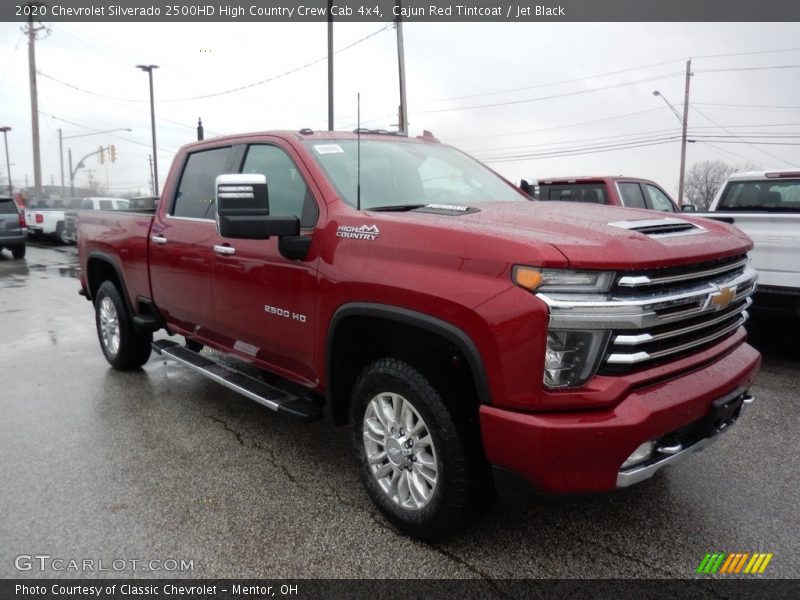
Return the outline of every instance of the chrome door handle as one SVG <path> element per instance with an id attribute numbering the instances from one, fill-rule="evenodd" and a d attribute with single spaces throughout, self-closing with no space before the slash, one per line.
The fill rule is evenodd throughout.
<path id="1" fill-rule="evenodd" d="M 214 245 L 214 253 L 221 255 L 234 255 L 236 251 L 234 247 L 227 245 Z"/>
<path id="2" fill-rule="evenodd" d="M 167 238 L 160 234 L 156 234 L 158 235 L 152 235 L 150 239 L 153 242 L 160 245 L 163 245 L 167 243 Z"/>

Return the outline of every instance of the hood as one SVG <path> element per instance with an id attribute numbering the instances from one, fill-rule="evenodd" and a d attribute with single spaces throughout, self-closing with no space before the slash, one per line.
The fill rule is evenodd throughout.
<path id="1" fill-rule="evenodd" d="M 443 230 L 462 235 L 462 241 L 477 252 L 489 243 L 492 256 L 501 253 L 501 248 L 513 256 L 507 257 L 508 262 L 538 264 L 543 255 L 551 255 L 554 247 L 566 260 L 565 266 L 576 269 L 605 269 L 626 270 L 672 266 L 692 262 L 702 262 L 747 252 L 752 246 L 751 240 L 738 229 L 716 221 L 673 213 L 577 203 L 531 201 L 527 202 L 502 202 L 473 205 L 479 210 L 467 212 L 427 211 L 421 210 L 398 213 L 372 213 L 384 227 L 391 229 L 394 221 L 422 227 L 429 236 L 439 237 Z"/>

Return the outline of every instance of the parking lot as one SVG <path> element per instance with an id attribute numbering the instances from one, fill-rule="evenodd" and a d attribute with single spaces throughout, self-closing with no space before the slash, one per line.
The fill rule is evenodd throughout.
<path id="1" fill-rule="evenodd" d="M 800 382 L 800 336 L 783 328 L 753 326 L 752 339 L 763 355 L 762 371 L 753 390 L 757 401 L 733 429 L 703 453 L 641 485 L 617 493 L 577 498 L 543 499 L 525 509 L 495 506 L 467 531 L 436 547 L 399 535 L 379 515 L 360 486 L 351 456 L 349 431 L 321 422 L 302 424 L 284 418 L 155 354 L 141 372 L 123 373 L 110 369 L 98 347 L 91 304 L 78 295 L 76 248 L 37 242 L 29 246 L 26 260 L 13 260 L 6 250 L 0 256 L 0 528 L 0 577 L 166 576 L 214 578 L 302 577 L 395 578 L 690 578 L 707 552 L 766 552 L 774 555 L 763 577 L 800 578 L 800 451 L 798 389 Z M 67 560 L 124 561 L 125 568 L 77 573 L 39 566 L 20 570 L 19 555 L 44 555 Z"/>

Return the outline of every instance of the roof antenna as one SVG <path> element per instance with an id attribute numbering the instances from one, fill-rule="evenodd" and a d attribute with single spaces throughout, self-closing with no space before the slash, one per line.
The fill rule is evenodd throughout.
<path id="1" fill-rule="evenodd" d="M 360 206 L 361 202 L 360 170 L 360 137 L 361 133 L 360 116 L 360 91 L 357 95 L 357 166 L 357 210 L 361 210 Z"/>

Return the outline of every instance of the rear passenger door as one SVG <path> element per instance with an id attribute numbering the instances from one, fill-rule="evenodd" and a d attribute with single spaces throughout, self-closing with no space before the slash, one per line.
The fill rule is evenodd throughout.
<path id="1" fill-rule="evenodd" d="M 150 270 L 153 299 L 171 327 L 183 333 L 208 337 L 213 323 L 213 306 L 212 287 L 214 263 L 213 247 L 216 239 L 216 228 L 214 202 L 216 177 L 221 174 L 233 172 L 235 151 L 231 145 L 188 153 L 179 180 L 169 198 L 163 198 L 166 207 L 157 211 L 151 231 L 150 246 Z"/>

